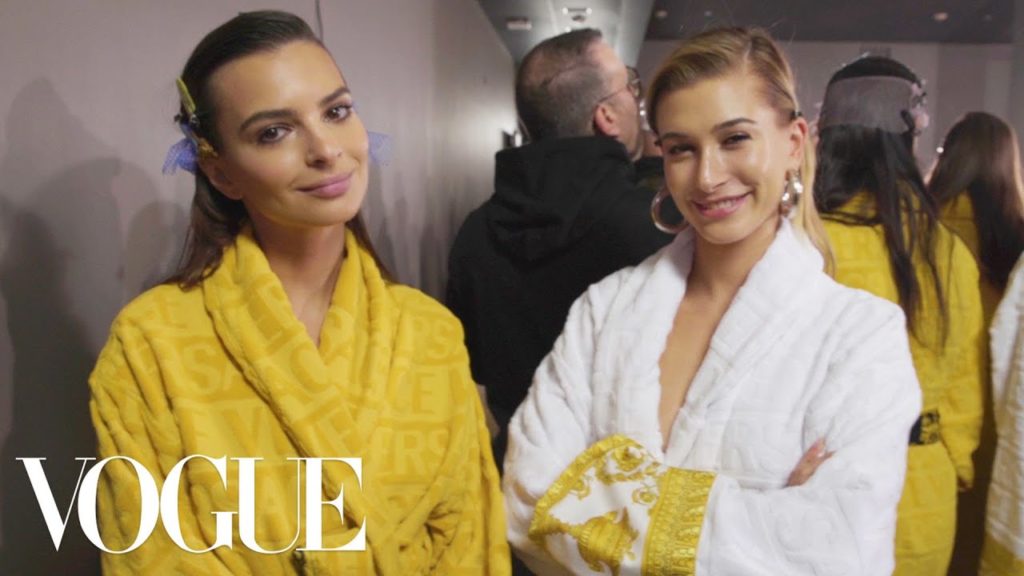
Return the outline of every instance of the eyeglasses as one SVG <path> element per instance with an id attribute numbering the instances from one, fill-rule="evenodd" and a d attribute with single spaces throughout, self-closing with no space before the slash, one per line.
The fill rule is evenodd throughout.
<path id="1" fill-rule="evenodd" d="M 631 66 L 626 66 L 627 76 L 627 80 L 626 85 L 600 98 L 595 105 L 600 104 L 616 95 L 624 90 L 628 90 L 635 100 L 640 101 L 642 90 L 642 82 L 636 69 Z"/>

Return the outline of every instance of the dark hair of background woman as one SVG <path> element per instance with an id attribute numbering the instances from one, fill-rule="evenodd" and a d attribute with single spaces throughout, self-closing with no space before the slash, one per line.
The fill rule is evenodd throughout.
<path id="1" fill-rule="evenodd" d="M 859 225 L 882 225 L 900 305 L 906 315 L 909 329 L 914 333 L 921 302 L 921 283 L 914 265 L 914 254 L 924 261 L 939 303 L 944 338 L 948 313 L 936 263 L 935 236 L 939 225 L 936 207 L 926 188 L 913 154 L 914 130 L 913 119 L 905 115 L 908 126 L 906 131 L 900 134 L 860 126 L 842 125 L 825 128 L 819 134 L 818 161 L 814 183 L 815 202 L 824 219 Z M 919 85 L 921 81 L 908 67 L 888 58 L 864 57 L 841 69 L 829 80 L 829 85 L 843 79 L 876 76 L 899 77 Z M 873 198 L 877 207 L 875 215 L 858 215 L 842 208 L 855 194 L 866 190 Z"/>
<path id="2" fill-rule="evenodd" d="M 196 47 L 187 61 L 181 76 L 195 102 L 199 125 L 195 130 L 198 136 L 206 139 L 216 150 L 221 143 L 215 130 L 217 111 L 213 105 L 209 81 L 214 73 L 223 66 L 235 60 L 258 53 L 273 51 L 291 42 L 300 41 L 322 44 L 305 21 L 292 14 L 279 11 L 255 11 L 240 14 L 209 33 Z M 165 283 L 176 284 L 185 289 L 193 288 L 215 271 L 221 261 L 224 249 L 234 243 L 236 236 L 250 220 L 242 201 L 229 199 L 214 188 L 200 169 L 196 171 L 196 188 L 191 208 L 190 223 L 178 269 Z M 362 246 L 370 252 L 385 278 L 392 278 L 376 254 L 361 216 L 357 214 L 347 225 Z M 176 123 L 188 117 L 183 105 L 174 119 Z"/>
<path id="3" fill-rule="evenodd" d="M 978 235 L 978 256 L 982 274 L 993 285 L 1004 288 L 1013 267 L 1024 249 L 1024 209 L 1021 202 L 1020 162 L 1016 138 L 1011 128 L 999 118 L 983 112 L 969 112 L 950 129 L 943 143 L 941 153 L 929 183 L 930 192 L 940 206 L 952 201 L 961 193 L 969 193 Z"/>

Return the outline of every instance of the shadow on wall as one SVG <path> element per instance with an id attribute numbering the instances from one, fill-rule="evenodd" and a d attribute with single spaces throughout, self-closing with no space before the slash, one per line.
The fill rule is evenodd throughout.
<path id="1" fill-rule="evenodd" d="M 123 292 L 125 302 L 162 282 L 174 271 L 179 260 L 188 226 L 188 217 L 184 209 L 175 203 L 155 201 L 146 205 L 136 213 L 128 227 L 125 243 L 125 252 Z"/>
<path id="2" fill-rule="evenodd" d="M 369 180 L 367 192 L 361 211 L 369 235 L 376 251 L 381 260 L 393 276 L 396 281 L 406 284 L 410 281 L 398 268 L 395 234 L 407 227 L 405 202 L 400 196 L 398 210 L 388 210 L 383 194 L 382 170 L 380 166 L 374 163 L 370 167 Z"/>
<path id="3" fill-rule="evenodd" d="M 6 307 L 6 328 L 12 354 L 10 383 L 0 381 L 0 399 L 11 416 L 0 459 L 0 574 L 99 574 L 98 550 L 83 536 L 73 507 L 59 551 L 55 551 L 20 457 L 46 457 L 44 467 L 61 515 L 68 511 L 81 465 L 75 458 L 95 456 L 95 439 L 89 414 L 87 378 L 127 290 L 135 290 L 153 279 L 148 272 L 167 250 L 167 235 L 160 223 L 181 226 L 182 214 L 157 202 L 155 186 L 142 169 L 116 157 L 117 152 L 96 138 L 72 113 L 47 79 L 31 82 L 18 93 L 7 116 L 5 132 L 9 153 L 0 163 L 0 199 L 5 199 L 3 221 L 9 226 L 0 263 L 0 303 Z M 126 245 L 122 245 L 118 207 L 113 191 L 128 186 L 134 203 L 145 206 L 132 221 Z"/>

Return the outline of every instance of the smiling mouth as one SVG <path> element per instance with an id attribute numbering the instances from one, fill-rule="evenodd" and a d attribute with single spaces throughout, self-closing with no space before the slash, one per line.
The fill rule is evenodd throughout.
<path id="1" fill-rule="evenodd" d="M 700 202 L 693 199 L 691 202 L 703 216 L 712 218 L 728 216 L 734 212 L 744 203 L 751 193 L 749 192 L 744 194 L 720 199 L 710 202 Z"/>
<path id="2" fill-rule="evenodd" d="M 324 198 L 332 198 L 342 195 L 348 191 L 352 181 L 353 172 L 337 176 L 324 180 L 311 186 L 298 188 L 299 191 L 314 196 Z"/>

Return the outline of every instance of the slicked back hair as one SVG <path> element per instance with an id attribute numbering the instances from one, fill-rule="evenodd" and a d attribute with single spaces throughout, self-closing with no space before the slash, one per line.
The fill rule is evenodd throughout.
<path id="1" fill-rule="evenodd" d="M 654 131 L 658 132 L 658 105 L 666 97 L 675 91 L 688 88 L 706 80 L 720 78 L 735 72 L 751 74 L 760 80 L 761 95 L 765 103 L 777 113 L 780 125 L 792 122 L 801 115 L 796 96 L 796 84 L 792 70 L 781 49 L 766 31 L 758 28 L 724 27 L 707 30 L 681 42 L 674 52 L 663 62 L 652 80 L 647 97 L 648 118 Z M 795 227 L 804 233 L 822 255 L 827 267 L 831 269 L 833 258 L 823 224 L 811 199 L 805 197 L 798 203 L 794 221 Z M 804 144 L 800 175 L 806 190 L 814 189 L 815 155 L 812 144 L 808 141 Z"/>
<path id="2" fill-rule="evenodd" d="M 207 34 L 194 49 L 180 76 L 195 102 L 198 125 L 193 128 L 197 135 L 207 140 L 216 150 L 222 143 L 215 129 L 216 112 L 210 81 L 215 72 L 231 62 L 250 55 L 275 51 L 292 42 L 310 42 L 324 47 L 307 23 L 294 14 L 272 10 L 241 13 Z M 177 285 L 184 289 L 193 288 L 214 272 L 220 264 L 225 249 L 234 243 L 236 237 L 250 220 L 242 202 L 228 198 L 216 190 L 202 170 L 197 170 L 189 227 L 178 268 L 164 283 Z M 357 213 L 346 225 L 373 257 L 386 279 L 392 277 L 376 254 L 361 215 Z M 181 103 L 174 121 L 179 122 L 189 114 Z"/>

